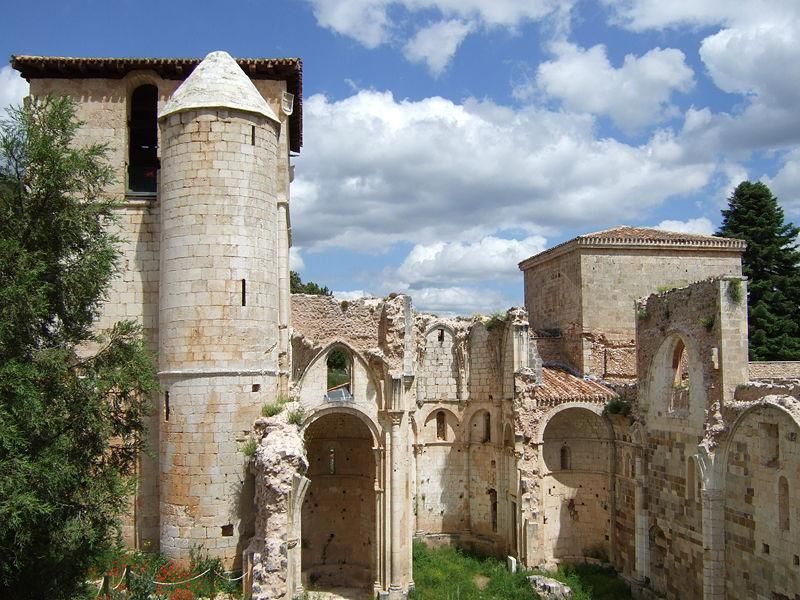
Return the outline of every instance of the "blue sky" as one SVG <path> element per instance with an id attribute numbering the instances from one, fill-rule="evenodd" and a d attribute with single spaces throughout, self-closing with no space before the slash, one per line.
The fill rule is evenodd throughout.
<path id="1" fill-rule="evenodd" d="M 79 56 L 200 56 L 217 49 L 248 57 L 299 56 L 304 60 L 304 148 L 295 161 L 297 175 L 292 189 L 293 261 L 303 278 L 327 285 L 341 295 L 411 293 L 417 308 L 444 313 L 490 312 L 522 303 L 522 280 L 516 262 L 575 235 L 620 224 L 657 226 L 711 234 L 716 228 L 728 194 L 739 181 L 761 179 L 772 187 L 792 221 L 800 218 L 800 4 L 797 0 L 311 0 L 205 2 L 201 0 L 32 2 L 5 4 L 1 53 Z M 6 66 L 0 70 L 0 105 L 16 102 L 27 92 L 24 83 Z"/>

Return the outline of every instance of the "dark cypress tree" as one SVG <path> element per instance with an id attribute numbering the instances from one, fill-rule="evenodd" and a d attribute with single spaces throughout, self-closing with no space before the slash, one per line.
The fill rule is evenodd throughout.
<path id="1" fill-rule="evenodd" d="M 89 568 L 102 562 L 115 544 L 119 516 L 129 508 L 128 500 L 137 454 L 144 449 L 148 395 L 156 387 L 155 368 L 136 323 L 118 322 L 110 331 L 95 331 L 95 322 L 119 260 L 118 239 L 107 225 L 114 220 L 113 202 L 103 191 L 113 177 L 102 146 L 77 147 L 73 142 L 79 126 L 71 100 L 50 98 L 29 103 L 0 124 L 0 598 L 66 600 L 84 596 Z"/>
<path id="2" fill-rule="evenodd" d="M 784 221 L 784 213 L 770 189 L 764 183 L 744 181 L 738 185 L 729 200 L 728 209 L 722 211 L 723 221 L 717 235 L 745 240 L 748 245 L 743 257 L 743 274 L 749 278 L 749 360 L 800 360 L 800 254 L 797 237 L 800 228 Z"/>

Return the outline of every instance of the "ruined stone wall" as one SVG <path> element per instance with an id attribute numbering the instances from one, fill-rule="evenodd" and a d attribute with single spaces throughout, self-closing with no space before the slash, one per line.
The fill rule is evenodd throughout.
<path id="1" fill-rule="evenodd" d="M 796 543 L 800 524 L 800 429 L 796 420 L 780 409 L 763 405 L 749 411 L 743 417 L 730 441 L 725 468 L 724 494 L 725 502 L 725 560 L 726 566 L 725 589 L 730 600 L 762 597 L 795 599 L 800 589 L 800 549 Z"/>
<path id="2" fill-rule="evenodd" d="M 292 380 L 298 382 L 305 370 L 321 350 L 336 342 L 341 342 L 367 358 L 374 357 L 385 363 L 388 369 L 402 370 L 405 336 L 405 321 L 407 296 L 397 296 L 386 300 L 371 298 L 348 301 L 340 301 L 332 297 L 300 294 L 291 294 L 292 314 Z"/>
<path id="3" fill-rule="evenodd" d="M 635 545 L 636 509 L 635 503 L 636 489 L 636 459 L 641 456 L 641 450 L 638 444 L 634 443 L 631 433 L 631 420 L 625 416 L 611 416 L 610 421 L 614 427 L 615 467 L 615 486 L 613 502 L 615 506 L 614 539 L 615 544 L 612 557 L 615 569 L 626 577 L 632 577 L 635 573 Z"/>
<path id="4" fill-rule="evenodd" d="M 429 401 L 458 401 L 459 389 L 457 362 L 455 354 L 453 331 L 448 328 L 441 326 L 432 328 L 425 337 L 424 352 L 419 369 L 417 395 Z"/>

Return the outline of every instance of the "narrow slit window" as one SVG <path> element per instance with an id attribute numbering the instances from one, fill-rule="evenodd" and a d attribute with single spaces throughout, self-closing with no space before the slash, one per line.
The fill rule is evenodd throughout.
<path id="1" fill-rule="evenodd" d="M 568 445 L 563 445 L 560 451 L 560 464 L 562 470 L 571 470 L 571 451 Z"/>
<path id="2" fill-rule="evenodd" d="M 446 440 L 446 426 L 445 415 L 444 411 L 438 411 L 436 417 L 436 422 L 437 440 Z"/>
<path id="3" fill-rule="evenodd" d="M 785 531 L 790 531 L 789 491 L 788 482 L 785 476 L 780 476 L 778 483 L 778 503 L 779 525 L 780 530 Z"/>
<path id="4" fill-rule="evenodd" d="M 438 331 L 438 341 L 441 343 L 445 342 L 444 341 L 444 329 L 440 328 Z"/>
<path id="5" fill-rule="evenodd" d="M 170 417 L 170 396 L 169 391 L 164 391 L 164 411 L 165 421 L 169 421 Z"/>
<path id="6" fill-rule="evenodd" d="M 256 132 L 255 129 L 256 129 L 254 124 L 252 127 L 251 125 L 251 145 L 255 146 L 255 136 Z"/>
<path id="7" fill-rule="evenodd" d="M 498 522 L 497 499 L 497 492 L 493 489 L 489 489 L 490 507 L 490 514 L 492 530 L 493 532 L 497 532 L 498 528 Z"/>
<path id="8" fill-rule="evenodd" d="M 483 443 L 487 443 L 491 441 L 491 414 L 487 412 L 484 416 L 484 434 Z"/>
<path id="9" fill-rule="evenodd" d="M 241 304 L 242 306 L 246 306 L 246 279 L 242 279 L 241 282 Z"/>
<path id="10" fill-rule="evenodd" d="M 329 472 L 331 475 L 335 474 L 336 469 L 334 468 L 336 467 L 335 462 L 335 451 L 332 447 L 329 450 Z"/>

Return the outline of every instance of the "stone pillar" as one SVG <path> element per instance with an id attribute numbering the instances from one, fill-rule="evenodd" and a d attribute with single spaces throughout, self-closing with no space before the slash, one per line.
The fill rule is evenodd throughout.
<path id="1" fill-rule="evenodd" d="M 385 572 L 384 550 L 386 546 L 385 531 L 385 516 L 383 508 L 385 506 L 384 467 L 384 451 L 380 448 L 373 448 L 375 460 L 375 524 L 376 528 L 375 537 L 375 568 L 374 591 L 377 593 L 384 589 L 384 583 L 387 579 Z"/>
<path id="2" fill-rule="evenodd" d="M 725 544 L 724 535 L 725 531 L 724 514 L 724 489 L 703 489 L 701 493 L 702 503 L 702 519 L 704 559 L 703 564 L 703 600 L 725 600 Z"/>
<path id="3" fill-rule="evenodd" d="M 403 586 L 403 570 L 402 535 L 401 526 L 404 507 L 403 497 L 403 473 L 401 443 L 401 427 L 404 411 L 393 411 L 389 413 L 391 421 L 391 493 L 390 497 L 391 507 L 391 559 L 390 598 L 401 597 Z"/>
<path id="4" fill-rule="evenodd" d="M 277 204 L 277 224 L 276 249 L 278 288 L 278 324 L 279 328 L 278 351 L 278 394 L 287 395 L 290 376 L 290 353 L 289 330 L 291 315 L 291 302 L 289 272 L 290 225 L 289 216 L 289 202 L 280 200 Z"/>
<path id="5" fill-rule="evenodd" d="M 645 480 L 643 472 L 643 467 L 641 458 L 637 457 L 635 461 L 636 474 L 635 485 L 635 495 L 634 499 L 635 507 L 635 573 L 636 577 L 640 582 L 644 582 L 649 575 L 649 521 L 645 505 Z"/>

